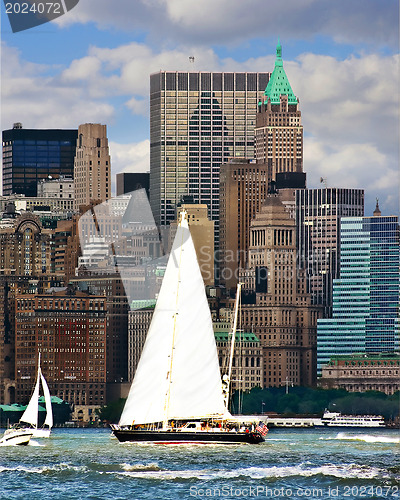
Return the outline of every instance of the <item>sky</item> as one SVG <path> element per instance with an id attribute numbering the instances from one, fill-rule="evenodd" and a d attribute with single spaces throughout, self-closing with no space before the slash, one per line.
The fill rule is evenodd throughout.
<path id="1" fill-rule="evenodd" d="M 76 6 L 62 17 L 29 30 L 13 33 L 1 2 L 1 130 L 12 128 L 14 122 L 21 122 L 25 128 L 77 128 L 79 124 L 89 122 L 107 124 L 113 180 L 118 172 L 149 171 L 149 75 L 160 70 L 249 71 L 273 71 L 278 36 L 281 42 L 284 67 L 295 95 L 299 98 L 304 130 L 304 167 L 309 188 L 321 187 L 321 176 L 328 187 L 365 188 L 365 215 L 371 215 L 378 197 L 382 215 L 399 215 L 399 0 L 226 0 L 80 0 Z M 188 60 L 192 55 L 196 59 L 193 65 Z"/>

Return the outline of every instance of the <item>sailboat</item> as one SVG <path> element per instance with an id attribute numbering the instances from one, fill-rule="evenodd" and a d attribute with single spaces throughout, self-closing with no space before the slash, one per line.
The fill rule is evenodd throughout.
<path id="1" fill-rule="evenodd" d="M 176 234 L 150 327 L 133 382 L 118 425 L 111 424 L 112 431 L 120 442 L 193 443 L 261 443 L 264 439 L 257 422 L 238 421 L 228 411 L 226 393 L 222 384 L 212 321 L 204 286 L 188 224 L 186 211 L 182 211 Z"/>
<path id="2" fill-rule="evenodd" d="M 35 386 L 29 402 L 25 410 L 18 423 L 6 430 L 3 436 L 0 440 L 0 444 L 8 444 L 25 445 L 29 444 L 31 437 L 49 437 L 53 423 L 53 417 L 50 392 L 46 381 L 41 371 L 40 364 L 40 355 L 39 353 L 38 370 Z M 42 428 L 38 427 L 39 397 L 41 383 L 45 399 L 46 413 L 45 421 Z"/>

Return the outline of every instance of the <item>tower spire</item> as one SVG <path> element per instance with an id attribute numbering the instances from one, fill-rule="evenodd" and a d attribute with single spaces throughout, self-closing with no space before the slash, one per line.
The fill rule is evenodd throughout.
<path id="1" fill-rule="evenodd" d="M 278 43 L 276 49 L 276 56 L 275 67 L 279 66 L 283 66 L 282 55 L 282 45 L 281 47 L 279 36 L 278 39 Z"/>
<path id="2" fill-rule="evenodd" d="M 379 200 L 380 199 L 376 198 L 376 207 L 373 213 L 374 218 L 375 217 L 379 217 L 381 216 L 381 212 L 379 206 Z"/>
<path id="3" fill-rule="evenodd" d="M 293 92 L 283 67 L 282 52 L 282 47 L 278 38 L 278 43 L 276 49 L 276 58 L 274 71 L 272 73 L 264 93 L 265 98 L 263 103 L 266 104 L 270 98 L 271 104 L 280 104 L 280 99 L 281 95 L 286 95 L 289 106 L 298 104 L 298 100 L 295 96 Z"/>

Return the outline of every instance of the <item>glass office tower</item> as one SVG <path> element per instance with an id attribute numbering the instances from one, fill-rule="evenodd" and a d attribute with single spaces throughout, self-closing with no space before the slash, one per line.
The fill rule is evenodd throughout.
<path id="1" fill-rule="evenodd" d="M 400 259 L 398 216 L 376 216 L 372 217 L 356 217 L 342 218 L 340 228 L 340 279 L 333 281 L 333 319 L 318 319 L 317 346 L 317 355 L 318 371 L 320 375 L 322 365 L 327 363 L 332 356 L 362 353 L 395 352 L 399 350 L 399 298 L 400 286 L 399 271 Z"/>
<path id="2" fill-rule="evenodd" d="M 61 176 L 74 177 L 74 160 L 78 130 L 46 129 L 23 129 L 21 123 L 15 123 L 13 129 L 2 131 L 3 184 L 3 195 L 22 194 L 31 197 L 37 196 L 37 182 L 50 176 L 57 179 Z"/>
<path id="3" fill-rule="evenodd" d="M 339 261 L 340 217 L 364 217 L 364 190 L 347 188 L 326 188 L 296 190 L 295 195 L 296 213 L 298 261 L 299 268 L 307 270 L 307 292 L 311 293 L 313 304 L 324 306 L 324 318 L 332 318 L 332 298 L 333 280 L 339 278 Z"/>
<path id="4" fill-rule="evenodd" d="M 257 110 L 257 99 L 267 86 L 270 74 L 265 73 L 160 72 L 150 76 L 150 202 L 157 225 L 167 225 L 176 218 L 176 207 L 183 197 L 189 195 L 192 202 L 207 204 L 209 217 L 215 221 L 216 246 L 218 245 L 219 187 L 220 165 L 233 157 L 254 158 L 254 132 Z"/>

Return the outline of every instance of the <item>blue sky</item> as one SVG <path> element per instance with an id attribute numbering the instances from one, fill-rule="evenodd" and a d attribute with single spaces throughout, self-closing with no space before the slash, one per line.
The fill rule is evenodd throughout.
<path id="1" fill-rule="evenodd" d="M 148 101 L 149 74 L 159 70 L 189 70 L 188 56 L 195 56 L 195 70 L 273 71 L 276 43 L 279 36 L 283 47 L 284 66 L 294 92 L 299 97 L 305 135 L 304 169 L 307 173 L 309 187 L 318 187 L 320 177 L 326 178 L 328 186 L 364 188 L 366 192 L 366 215 L 371 215 L 377 196 L 384 214 L 397 214 L 399 195 L 399 17 L 398 0 L 248 0 L 117 0 L 81 0 L 75 8 L 57 20 L 20 33 L 12 33 L 2 2 L 1 11 L 2 71 L 1 128 L 8 129 L 18 120 L 27 128 L 77 128 L 81 122 L 107 123 L 113 175 L 121 171 L 146 171 L 149 167 L 149 134 Z"/>

